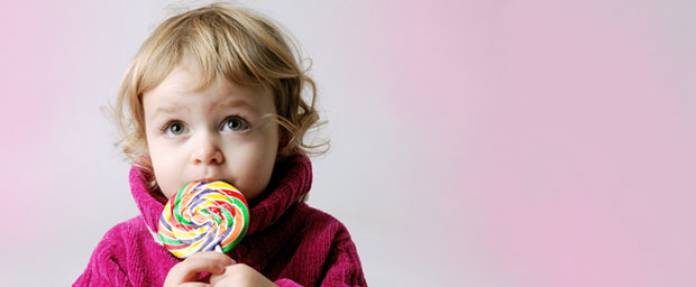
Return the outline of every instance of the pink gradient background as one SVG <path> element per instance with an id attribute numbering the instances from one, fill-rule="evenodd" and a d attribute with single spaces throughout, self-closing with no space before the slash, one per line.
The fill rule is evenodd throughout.
<path id="1" fill-rule="evenodd" d="M 316 178 L 310 203 L 335 215 L 348 226 L 358 247 L 369 284 L 376 286 L 696 286 L 693 270 L 696 259 L 696 207 L 696 176 L 696 56 L 696 5 L 690 1 L 489 1 L 386 1 L 242 1 L 282 23 L 297 39 L 306 55 L 313 59 L 313 72 L 321 90 L 319 105 L 329 124 L 320 134 L 333 140 L 331 152 L 314 160 Z M 103 110 L 113 100 L 123 71 L 145 37 L 173 8 L 195 6 L 204 2 L 132 1 L 111 2 L 67 1 L 57 4 L 28 2 L 0 4 L 0 94 L 0 119 L 4 124 L 1 172 L 4 184 L 0 247 L 0 275 L 10 285 L 68 285 L 82 272 L 94 246 L 109 227 L 136 214 L 126 183 L 128 165 L 114 147 L 115 130 Z"/>

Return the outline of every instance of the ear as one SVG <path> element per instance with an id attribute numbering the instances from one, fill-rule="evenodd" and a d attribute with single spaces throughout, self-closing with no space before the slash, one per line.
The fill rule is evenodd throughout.
<path id="1" fill-rule="evenodd" d="M 289 143 L 289 138 L 288 133 L 285 129 L 285 128 L 282 127 L 278 129 L 279 137 L 279 142 L 277 152 L 279 156 L 284 156 L 283 152 L 284 153 L 287 153 L 286 148 Z"/>

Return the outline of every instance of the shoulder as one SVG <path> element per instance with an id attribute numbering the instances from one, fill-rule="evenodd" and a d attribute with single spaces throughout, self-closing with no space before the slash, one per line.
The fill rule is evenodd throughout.
<path id="1" fill-rule="evenodd" d="M 302 230 L 306 237 L 307 236 L 319 237 L 325 240 L 329 240 L 333 242 L 340 242 L 352 244 L 351 236 L 346 226 L 338 219 L 329 213 L 304 203 L 299 203 L 294 216 L 302 221 Z M 334 247 L 340 247 L 342 244 Z"/>
<path id="2" fill-rule="evenodd" d="M 72 286 L 103 286 L 107 285 L 114 286 L 124 286 L 128 285 L 127 266 L 129 243 L 134 239 L 129 239 L 138 228 L 138 221 L 143 222 L 138 217 L 122 222 L 112 227 L 106 232 L 93 251 L 88 264 L 85 270 Z"/>
<path id="3" fill-rule="evenodd" d="M 309 227 L 316 228 L 334 230 L 345 229 L 345 227 L 337 218 L 330 214 L 324 211 L 309 205 L 306 203 L 302 202 L 297 205 L 294 216 L 301 218 L 305 225 Z"/>
<path id="4" fill-rule="evenodd" d="M 130 219 L 124 221 L 117 224 L 107 231 L 104 237 L 105 240 L 116 239 L 131 238 L 136 235 L 142 233 L 143 231 L 147 232 L 147 228 L 143 219 L 142 216 L 137 216 Z"/>
<path id="5" fill-rule="evenodd" d="M 141 216 L 137 216 L 117 224 L 108 230 L 104 235 L 98 244 L 95 251 L 95 256 L 106 257 L 113 259 L 119 254 L 125 254 L 126 249 L 135 241 L 142 238 L 143 234 L 149 234 L 146 227 L 143 219 Z"/>
<path id="6" fill-rule="evenodd" d="M 306 226 L 303 235 L 305 239 L 303 243 L 309 247 L 309 252 L 319 257 L 323 258 L 322 270 L 324 270 L 322 285 L 344 285 L 347 281 L 352 286 L 364 286 L 366 285 L 357 249 L 346 226 L 342 222 L 332 215 L 326 212 L 303 203 L 298 206 L 298 212 L 305 218 Z"/>

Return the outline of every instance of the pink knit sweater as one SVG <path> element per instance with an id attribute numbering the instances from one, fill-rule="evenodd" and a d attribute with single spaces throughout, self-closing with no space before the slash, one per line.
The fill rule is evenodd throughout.
<path id="1" fill-rule="evenodd" d="M 237 261 L 249 265 L 280 286 L 367 286 L 356 249 L 345 226 L 331 216 L 308 205 L 300 200 L 310 190 L 312 178 L 311 163 L 307 157 L 298 155 L 277 163 L 267 190 L 250 207 L 250 224 L 247 235 L 228 255 Z M 159 191 L 147 190 L 147 175 L 134 166 L 130 173 L 131 192 L 140 210 L 140 215 L 115 226 L 107 232 L 94 251 L 86 269 L 72 286 L 161 286 L 170 268 L 180 261 L 155 241 L 151 232 L 157 230 L 157 222 L 166 200 Z"/>

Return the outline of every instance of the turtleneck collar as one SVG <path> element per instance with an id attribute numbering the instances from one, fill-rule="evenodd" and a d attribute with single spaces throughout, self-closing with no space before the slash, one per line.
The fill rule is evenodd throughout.
<path id="1" fill-rule="evenodd" d="M 266 189 L 260 196 L 250 203 L 250 225 L 247 232 L 247 236 L 264 229 L 272 224 L 285 213 L 287 209 L 297 202 L 302 200 L 311 188 L 312 178 L 312 169 L 310 160 L 304 155 L 295 155 L 276 162 L 271 180 Z M 161 213 L 167 200 L 160 190 L 148 188 L 148 183 L 151 176 L 136 166 L 132 166 L 129 177 L 132 195 L 147 225 L 151 232 L 156 232 Z"/>

